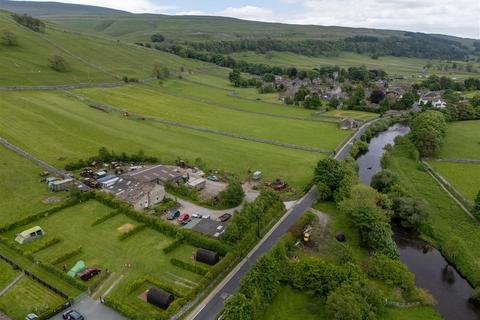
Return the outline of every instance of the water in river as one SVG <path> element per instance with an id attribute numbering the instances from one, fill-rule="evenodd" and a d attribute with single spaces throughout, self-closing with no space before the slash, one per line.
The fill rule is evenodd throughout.
<path id="1" fill-rule="evenodd" d="M 444 319 L 449 320 L 476 320 L 480 319 L 480 309 L 471 304 L 468 299 L 472 289 L 469 283 L 459 275 L 455 269 L 445 260 L 438 250 L 430 247 L 423 241 L 410 232 L 408 232 L 400 227 L 393 225 L 394 239 L 397 245 L 401 261 L 407 265 L 410 270 L 415 276 L 417 286 L 427 289 L 434 297 L 438 303 L 435 307 Z M 406 135 L 409 131 L 408 127 L 397 124 L 389 128 L 389 130 L 381 133 L 372 139 L 369 146 L 369 151 L 357 160 L 359 167 L 359 176 L 361 181 L 365 184 L 369 185 L 374 174 L 381 170 L 380 161 L 384 152 L 384 147 L 388 144 L 393 144 L 396 137 Z"/>

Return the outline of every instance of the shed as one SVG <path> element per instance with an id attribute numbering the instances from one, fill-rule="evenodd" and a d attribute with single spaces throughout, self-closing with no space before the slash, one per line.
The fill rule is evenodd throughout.
<path id="1" fill-rule="evenodd" d="M 35 226 L 20 233 L 16 235 L 15 241 L 21 244 L 23 244 L 45 235 L 45 233 L 41 227 L 37 226 Z"/>
<path id="2" fill-rule="evenodd" d="M 216 252 L 200 248 L 196 252 L 195 256 L 195 260 L 204 263 L 211 265 L 215 265 L 219 260 L 219 256 Z"/>
<path id="3" fill-rule="evenodd" d="M 174 295 L 162 289 L 155 287 L 151 287 L 147 292 L 147 302 L 158 307 L 164 309 L 165 311 L 174 300 Z"/>
<path id="4" fill-rule="evenodd" d="M 73 182 L 73 179 L 69 178 L 71 179 L 58 180 L 54 181 L 49 185 L 52 191 L 57 191 L 55 192 L 68 190 Z"/>
<path id="5" fill-rule="evenodd" d="M 187 184 L 189 187 L 197 190 L 201 190 L 205 188 L 206 184 L 206 180 L 202 178 L 198 178 L 196 179 L 190 179 L 187 183 Z"/>
<path id="6" fill-rule="evenodd" d="M 118 177 L 114 175 L 108 175 L 104 177 L 97 180 L 98 183 L 104 188 L 106 188 L 112 185 L 117 181 L 119 180 L 119 177 Z"/>

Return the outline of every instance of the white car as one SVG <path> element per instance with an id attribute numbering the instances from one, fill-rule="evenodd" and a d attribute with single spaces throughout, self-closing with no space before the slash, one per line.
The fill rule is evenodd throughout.
<path id="1" fill-rule="evenodd" d="M 203 217 L 199 214 L 195 213 L 194 213 L 190 216 L 193 218 L 198 218 L 198 219 Z"/>
<path id="2" fill-rule="evenodd" d="M 202 218 L 205 219 L 210 219 L 210 215 L 203 215 Z"/>

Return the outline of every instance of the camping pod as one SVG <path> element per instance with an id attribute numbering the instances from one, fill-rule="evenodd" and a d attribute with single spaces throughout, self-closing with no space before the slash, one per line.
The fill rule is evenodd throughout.
<path id="1" fill-rule="evenodd" d="M 205 263 L 211 265 L 215 265 L 219 260 L 219 256 L 216 252 L 204 249 L 199 248 L 196 253 L 195 256 L 195 260 L 199 262 Z"/>
<path id="2" fill-rule="evenodd" d="M 167 292 L 162 289 L 155 287 L 153 287 L 148 290 L 147 295 L 147 302 L 158 307 L 164 309 L 165 311 L 174 300 L 174 296 L 172 294 Z"/>

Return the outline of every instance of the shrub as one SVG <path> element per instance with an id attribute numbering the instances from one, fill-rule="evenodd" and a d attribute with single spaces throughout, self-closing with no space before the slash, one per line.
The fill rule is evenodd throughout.
<path id="1" fill-rule="evenodd" d="M 2 30 L 0 36 L 1 42 L 3 45 L 10 46 L 17 46 L 18 44 L 18 39 L 16 35 L 17 34 L 15 34 L 9 30 Z"/>
<path id="2" fill-rule="evenodd" d="M 367 261 L 365 269 L 367 273 L 370 277 L 384 281 L 388 284 L 394 286 L 401 288 L 408 298 L 415 288 L 414 276 L 403 263 L 398 260 L 393 260 L 382 254 L 375 254 Z"/>
<path id="3" fill-rule="evenodd" d="M 183 244 L 183 239 L 177 239 L 169 244 L 169 245 L 164 248 L 163 249 L 164 254 L 167 254 L 173 251 L 181 245 Z"/>
<path id="4" fill-rule="evenodd" d="M 92 222 L 91 226 L 95 226 L 104 222 L 111 218 L 115 217 L 116 216 L 120 213 L 118 210 L 114 210 L 116 211 L 112 211 L 106 215 L 102 216 L 98 218 L 94 221 Z"/>
<path id="5" fill-rule="evenodd" d="M 203 276 L 207 274 L 208 273 L 208 269 L 206 269 L 196 264 L 190 263 L 174 258 L 173 257 L 170 261 L 173 265 L 185 270 L 193 272 Z"/>
<path id="6" fill-rule="evenodd" d="M 371 182 L 371 186 L 379 192 L 388 193 L 393 185 L 397 183 L 398 183 L 399 179 L 397 174 L 387 169 L 385 169 L 373 175 Z"/>
<path id="7" fill-rule="evenodd" d="M 63 72 L 67 71 L 68 67 L 68 65 L 65 59 L 61 56 L 57 55 L 54 55 L 49 58 L 50 67 L 54 70 L 58 72 Z"/>
<path id="8" fill-rule="evenodd" d="M 360 139 L 355 141 L 350 150 L 350 155 L 355 159 L 356 159 L 368 151 L 369 147 L 368 143 Z"/>
<path id="9" fill-rule="evenodd" d="M 147 227 L 147 225 L 145 224 L 140 224 L 136 226 L 128 231 L 124 233 L 119 236 L 119 240 L 124 240 L 128 238 L 137 233 L 138 233 Z"/>

